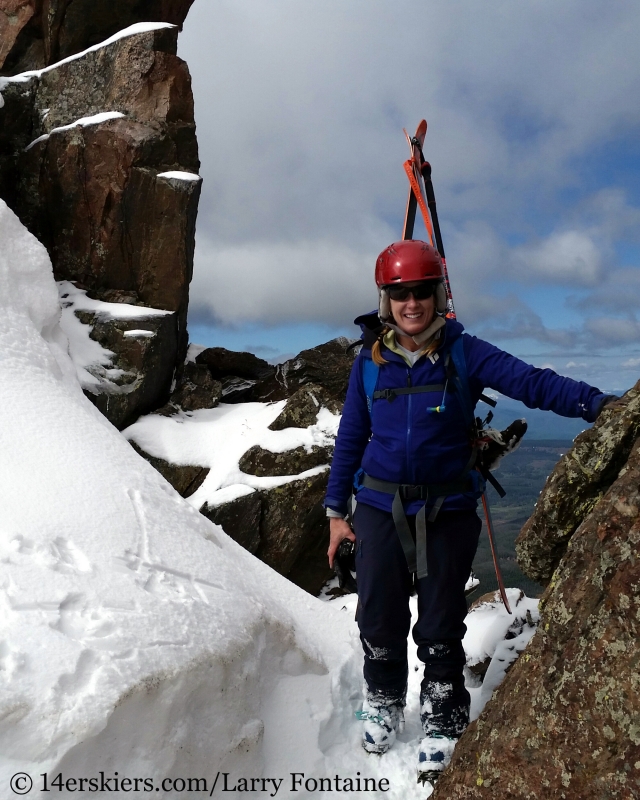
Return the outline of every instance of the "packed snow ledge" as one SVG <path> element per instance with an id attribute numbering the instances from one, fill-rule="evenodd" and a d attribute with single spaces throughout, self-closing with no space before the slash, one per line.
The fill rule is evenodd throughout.
<path id="1" fill-rule="evenodd" d="M 361 706 L 361 654 L 353 615 L 355 597 L 323 602 L 306 594 L 254 558 L 183 500 L 84 396 L 61 321 L 60 300 L 46 251 L 0 200 L 0 447 L 0 601 L 4 609 L 0 647 L 0 783 L 7 797 L 10 777 L 25 772 L 35 781 L 30 797 L 45 797 L 41 774 L 66 778 L 134 778 L 152 781 L 155 797 L 203 796 L 201 792 L 176 794 L 162 780 L 206 779 L 207 795 L 217 775 L 226 774 L 229 788 L 243 778 L 283 778 L 280 794 L 291 791 L 291 773 L 303 773 L 305 779 L 366 777 L 389 781 L 385 797 L 402 798 L 412 789 L 418 737 L 417 693 L 420 677 L 412 661 L 407 731 L 384 759 L 367 757 L 360 747 L 360 727 L 352 713 Z M 315 428 L 266 438 L 265 428 L 279 411 L 279 405 L 247 404 L 176 418 L 158 438 L 154 420 L 143 419 L 133 427 L 146 450 L 162 438 L 167 456 L 172 453 L 174 429 L 185 432 L 190 452 L 207 459 L 213 474 L 196 503 L 240 484 L 232 472 L 238 450 L 254 443 L 283 448 L 314 443 L 333 433 L 336 420 L 320 418 Z M 482 658 L 494 654 L 514 620 L 495 608 L 478 631 L 473 645 Z M 73 797 L 94 796 L 96 791 L 74 785 Z M 251 796 L 275 796 L 273 783 Z M 79 360 L 92 360 L 75 342 Z M 524 600 L 511 598 L 517 614 Z M 309 796 L 302 783 L 297 796 Z"/>

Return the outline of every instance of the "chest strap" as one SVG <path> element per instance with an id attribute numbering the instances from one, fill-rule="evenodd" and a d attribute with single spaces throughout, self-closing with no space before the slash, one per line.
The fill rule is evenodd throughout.
<path id="1" fill-rule="evenodd" d="M 402 547 L 410 573 L 417 573 L 418 579 L 428 576 L 427 557 L 426 522 L 434 521 L 446 496 L 476 491 L 476 487 L 471 475 L 448 483 L 416 485 L 394 483 L 374 478 L 365 473 L 360 481 L 362 487 L 394 495 L 392 506 L 392 516 Z M 403 500 L 421 500 L 426 501 L 416 515 L 416 536 L 414 542 L 404 509 Z M 435 501 L 427 519 L 426 512 L 426 503 L 430 498 Z"/>
<path id="2" fill-rule="evenodd" d="M 445 384 L 430 384 L 421 386 L 398 388 L 393 388 L 375 391 L 373 394 L 373 399 L 385 399 L 390 402 L 394 400 L 396 396 L 430 392 L 443 392 L 445 389 Z"/>

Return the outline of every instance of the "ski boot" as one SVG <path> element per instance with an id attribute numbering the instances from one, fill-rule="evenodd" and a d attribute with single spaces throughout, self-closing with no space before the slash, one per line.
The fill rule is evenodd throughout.
<path id="1" fill-rule="evenodd" d="M 441 734 L 433 733 L 421 740 L 419 751 L 417 771 L 417 782 L 424 784 L 428 781 L 433 787 L 445 768 L 450 763 L 457 740 Z"/>
<path id="2" fill-rule="evenodd" d="M 394 702 L 389 702 L 366 691 L 362 711 L 356 712 L 356 717 L 364 722 L 362 745 L 366 752 L 381 755 L 385 753 L 391 748 L 395 741 L 397 733 L 401 733 L 404 729 L 404 699 Z"/>

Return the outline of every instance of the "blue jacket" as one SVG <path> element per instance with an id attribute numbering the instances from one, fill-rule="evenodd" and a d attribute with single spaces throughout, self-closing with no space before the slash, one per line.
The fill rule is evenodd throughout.
<path id="1" fill-rule="evenodd" d="M 426 410 L 442 403 L 442 392 L 399 395 L 390 402 L 385 399 L 374 399 L 370 415 L 363 385 L 361 360 L 371 352 L 365 343 L 352 369 L 329 478 L 325 505 L 345 515 L 355 472 L 361 467 L 369 476 L 394 483 L 407 484 L 447 483 L 461 477 L 472 453 L 469 432 L 456 392 L 447 392 L 442 414 Z M 483 390 L 489 387 L 530 407 L 549 410 L 566 417 L 581 417 L 589 422 L 594 421 L 606 395 L 588 384 L 560 376 L 550 369 L 536 368 L 482 340 L 463 332 L 463 326 L 455 320 L 447 320 L 435 363 L 423 355 L 411 368 L 400 356 L 383 346 L 382 354 L 389 363 L 380 367 L 377 390 L 445 383 L 445 355 L 452 342 L 462 335 L 468 374 L 469 390 L 473 404 L 477 403 Z M 392 495 L 362 487 L 357 494 L 358 501 L 391 512 Z M 478 495 L 452 495 L 443 502 L 442 510 L 475 509 Z M 418 500 L 405 503 L 406 514 L 415 514 L 423 503 Z"/>

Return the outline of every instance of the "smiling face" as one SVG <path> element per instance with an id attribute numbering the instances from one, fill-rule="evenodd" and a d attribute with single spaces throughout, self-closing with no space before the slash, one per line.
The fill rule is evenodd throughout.
<path id="1" fill-rule="evenodd" d="M 396 325 L 410 337 L 417 335 L 426 329 L 431 323 L 435 315 L 435 299 L 433 295 L 423 300 L 416 300 L 413 294 L 410 294 L 406 300 L 402 301 L 390 299 L 391 312 Z M 420 281 L 402 283 L 403 287 L 409 288 L 420 285 Z M 400 342 L 405 346 L 405 342 Z"/>

